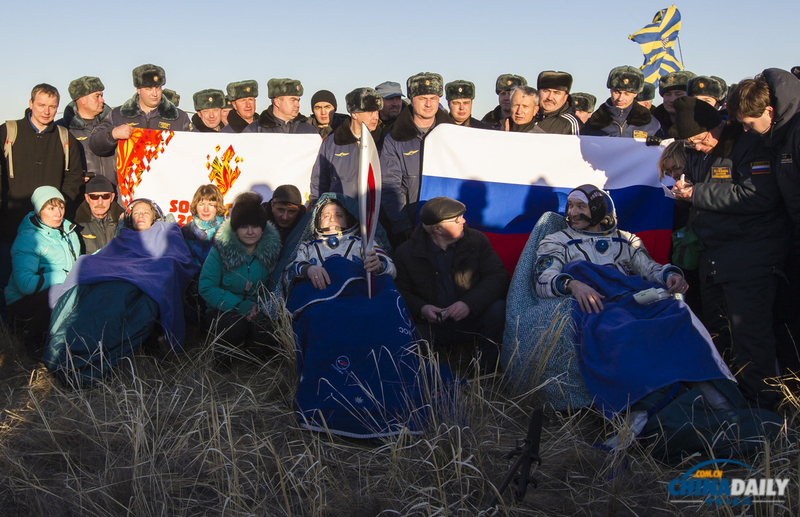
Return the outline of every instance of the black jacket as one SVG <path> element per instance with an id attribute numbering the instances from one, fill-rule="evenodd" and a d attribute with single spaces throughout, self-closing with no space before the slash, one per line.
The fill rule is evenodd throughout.
<path id="1" fill-rule="evenodd" d="M 207 127 L 199 115 L 196 113 L 191 116 L 192 128 L 192 132 L 216 132 L 220 131 L 225 127 L 221 120 L 218 126 L 219 130 Z M 231 113 L 235 113 L 232 110 Z"/>
<path id="2" fill-rule="evenodd" d="M 64 117 L 55 123 L 67 128 L 79 143 L 78 148 L 80 153 L 84 171 L 104 176 L 110 180 L 114 185 L 118 184 L 115 156 L 101 157 L 93 153 L 89 147 L 89 138 L 94 131 L 98 130 L 102 122 L 111 112 L 111 108 L 106 104 L 102 112 L 90 121 L 86 121 L 78 115 L 76 101 L 71 101 L 64 110 Z"/>
<path id="3" fill-rule="evenodd" d="M 536 117 L 539 126 L 545 133 L 554 134 L 579 135 L 583 127 L 583 123 L 573 114 L 571 99 L 568 97 L 564 105 L 559 109 L 551 113 L 545 114 L 543 110 L 540 110 Z"/>

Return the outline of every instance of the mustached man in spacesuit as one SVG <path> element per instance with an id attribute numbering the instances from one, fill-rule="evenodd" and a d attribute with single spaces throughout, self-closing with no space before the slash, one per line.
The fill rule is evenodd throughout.
<path id="1" fill-rule="evenodd" d="M 576 188 L 570 192 L 567 202 L 566 218 L 570 228 L 546 236 L 539 244 L 533 280 L 538 297 L 546 298 L 573 295 L 584 312 L 599 313 L 603 308 L 602 300 L 604 296 L 591 287 L 562 272 L 564 265 L 577 260 L 589 260 L 594 264 L 611 266 L 627 275 L 638 275 L 651 282 L 665 285 L 671 293 L 685 293 L 688 287 L 680 269 L 669 264 L 661 265 L 650 257 L 641 241 L 636 235 L 616 229 L 616 216 L 610 196 L 594 186 L 587 184 Z"/>

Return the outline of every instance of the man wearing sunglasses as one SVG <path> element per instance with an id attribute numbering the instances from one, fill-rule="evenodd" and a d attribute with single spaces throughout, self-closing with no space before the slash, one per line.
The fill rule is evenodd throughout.
<path id="1" fill-rule="evenodd" d="M 79 207 L 77 211 L 75 221 L 80 227 L 78 232 L 82 245 L 82 252 L 86 254 L 93 254 L 104 246 L 114 237 L 120 216 L 123 212 L 123 208 L 115 201 L 114 185 L 104 176 L 96 175 L 87 182 L 84 197 L 85 201 Z"/>

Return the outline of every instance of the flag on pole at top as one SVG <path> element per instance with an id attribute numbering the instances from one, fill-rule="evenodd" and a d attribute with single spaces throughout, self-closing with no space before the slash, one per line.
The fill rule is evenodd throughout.
<path id="1" fill-rule="evenodd" d="M 681 25 L 681 17 L 677 7 L 673 5 L 668 8 L 660 10 L 654 17 L 652 22 L 629 37 L 629 39 L 641 45 L 644 56 L 644 64 L 640 67 L 647 82 L 656 83 L 662 75 L 683 69 L 683 64 L 675 57 L 674 48 Z"/>

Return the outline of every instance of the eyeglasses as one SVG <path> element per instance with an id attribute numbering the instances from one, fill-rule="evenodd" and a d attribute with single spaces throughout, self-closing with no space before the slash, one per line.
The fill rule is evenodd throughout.
<path id="1" fill-rule="evenodd" d="M 111 193 L 107 193 L 103 194 L 88 194 L 89 198 L 93 201 L 97 201 L 98 199 L 109 200 L 112 198 L 113 194 Z"/>
<path id="2" fill-rule="evenodd" d="M 695 148 L 699 145 L 708 146 L 708 141 L 711 136 L 711 132 L 707 131 L 704 135 L 702 139 L 698 140 L 694 140 L 688 139 L 685 142 L 686 146 L 690 148 Z M 696 138 L 695 136 L 690 138 Z"/>

